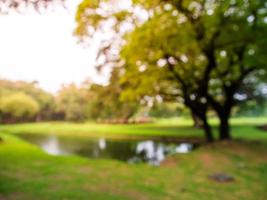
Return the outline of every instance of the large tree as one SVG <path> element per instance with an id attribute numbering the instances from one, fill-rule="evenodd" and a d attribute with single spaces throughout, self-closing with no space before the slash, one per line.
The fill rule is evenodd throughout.
<path id="1" fill-rule="evenodd" d="M 109 20 L 115 30 L 120 34 L 126 22 L 133 22 L 134 32 L 128 34 L 121 52 L 121 58 L 124 62 L 125 73 L 123 81 L 131 89 L 125 92 L 127 96 L 138 95 L 142 96 L 160 94 L 173 97 L 177 99 L 181 98 L 185 104 L 202 122 L 205 129 L 207 139 L 212 142 L 213 138 L 207 119 L 207 112 L 210 107 L 215 111 L 220 121 L 220 140 L 231 139 L 229 123 L 232 109 L 236 102 L 235 96 L 238 90 L 248 76 L 266 76 L 267 18 L 267 0 L 261 0 L 161 0 L 134 0 L 131 6 L 121 6 L 120 1 L 100 1 L 84 0 L 79 9 L 77 16 L 78 25 L 77 34 L 88 35 L 93 34 L 97 30 L 103 29 L 104 24 Z M 138 23 L 136 10 L 138 7 L 143 13 L 144 23 Z M 107 9 L 115 5 L 120 5 L 115 9 Z"/>

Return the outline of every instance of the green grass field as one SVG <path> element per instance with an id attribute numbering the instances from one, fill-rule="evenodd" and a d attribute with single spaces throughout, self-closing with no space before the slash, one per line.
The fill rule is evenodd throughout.
<path id="1" fill-rule="evenodd" d="M 192 122 L 190 119 L 180 118 L 174 118 L 170 119 L 166 119 L 158 120 L 154 123 L 148 124 L 117 125 L 104 124 L 88 123 L 74 123 L 60 122 L 20 124 L 14 125 L 0 125 L 0 131 L 13 134 L 22 133 L 48 134 L 65 135 L 69 135 L 95 137 L 103 136 L 108 137 L 117 137 L 140 136 L 163 136 L 186 137 L 192 137 L 203 138 L 203 134 L 202 130 L 193 128 L 192 126 Z M 236 139 L 258 139 L 267 140 L 267 135 L 262 134 L 262 131 L 256 128 L 256 126 L 267 123 L 267 117 L 263 117 L 259 118 L 235 118 L 231 120 L 233 136 Z M 218 123 L 216 120 L 211 120 L 211 123 L 214 127 L 214 132 L 216 136 L 217 134 L 216 127 Z"/>
<path id="2" fill-rule="evenodd" d="M 267 133 L 256 128 L 256 126 L 267 122 L 267 118 L 240 118 L 232 120 L 233 134 L 235 140 L 230 142 L 218 142 L 211 145 L 204 145 L 189 154 L 178 154 L 167 158 L 158 168 L 144 164 L 131 165 L 126 163 L 112 160 L 93 160 L 76 156 L 52 156 L 43 152 L 37 147 L 19 139 L 10 133 L 61 134 L 94 137 L 98 136 L 115 137 L 119 138 L 138 135 L 153 136 L 203 137 L 202 131 L 191 128 L 191 121 L 183 119 L 160 120 L 153 124 L 133 125 L 103 125 L 90 123 L 82 124 L 60 123 L 45 123 L 10 125 L 0 125 L 0 137 L 4 140 L 0 142 L 0 200 L 61 200 L 114 199 L 147 199 L 152 200 L 163 199 L 208 200 L 212 199 L 235 200 L 239 199 L 254 200 L 267 200 Z M 219 172 L 229 174 L 235 178 L 235 182 L 225 183 L 218 183 L 209 179 L 208 175 Z M 216 127 L 217 121 L 211 122 Z"/>

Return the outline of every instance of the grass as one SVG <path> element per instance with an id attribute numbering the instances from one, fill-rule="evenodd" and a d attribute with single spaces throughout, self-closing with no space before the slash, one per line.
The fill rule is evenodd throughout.
<path id="1" fill-rule="evenodd" d="M 267 118 L 244 118 L 232 120 L 234 141 L 230 142 L 223 142 L 202 146 L 198 149 L 188 154 L 171 156 L 158 167 L 153 167 L 145 164 L 131 165 L 122 162 L 111 160 L 91 160 L 76 156 L 55 156 L 47 155 L 38 148 L 9 133 L 23 133 L 27 132 L 48 134 L 53 133 L 59 134 L 84 135 L 92 137 L 99 135 L 125 137 L 131 135 L 162 136 L 166 135 L 184 137 L 184 136 L 201 137 L 203 132 L 191 128 L 189 120 L 182 119 L 162 120 L 154 124 L 134 125 L 102 125 L 90 123 L 82 124 L 56 123 L 46 123 L 11 125 L 0 126 L 0 137 L 4 139 L 0 144 L 0 200 L 47 200 L 120 199 L 156 200 L 160 199 L 210 200 L 214 199 L 231 200 L 241 199 L 252 200 L 267 200 L 267 133 L 256 129 L 254 126 L 267 122 Z M 221 172 L 234 176 L 235 181 L 231 183 L 218 183 L 206 178 L 211 174 Z M 211 123 L 216 127 L 216 121 Z"/>
<path id="2" fill-rule="evenodd" d="M 105 124 L 87 123 L 79 123 L 57 122 L 34 123 L 24 124 L 8 125 L 4 125 L 0 126 L 0 131 L 13 134 L 24 133 L 45 134 L 68 135 L 75 136 L 98 137 L 100 136 L 120 138 L 132 136 L 151 136 L 155 137 L 160 136 L 188 137 L 203 138 L 203 130 L 192 128 L 192 122 L 190 119 L 180 118 L 173 118 L 171 119 L 167 119 L 157 120 L 156 123 L 146 124 L 118 125 Z M 267 135 L 262 133 L 262 131 L 256 128 L 256 126 L 267 123 L 267 117 L 263 117 L 259 118 L 235 118 L 231 120 L 233 136 L 236 139 L 256 139 L 267 140 Z M 215 120 L 211 120 L 211 124 L 213 125 L 214 132 L 216 136 L 218 135 L 217 130 L 217 126 L 218 122 Z"/>

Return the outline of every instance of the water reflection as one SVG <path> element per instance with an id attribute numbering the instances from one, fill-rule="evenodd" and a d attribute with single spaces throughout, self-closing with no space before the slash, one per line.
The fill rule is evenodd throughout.
<path id="1" fill-rule="evenodd" d="M 106 146 L 106 140 L 104 138 L 100 138 L 102 139 L 99 139 L 98 145 L 99 143 L 99 147 L 101 150 L 105 150 Z"/>
<path id="2" fill-rule="evenodd" d="M 175 153 L 187 153 L 193 150 L 193 146 L 194 148 L 193 144 L 187 143 L 181 143 L 180 145 L 175 148 Z"/>
<path id="3" fill-rule="evenodd" d="M 41 148 L 46 152 L 53 155 L 70 155 L 72 154 L 84 156 L 91 158 L 109 159 L 113 159 L 125 161 L 131 163 L 138 163 L 145 162 L 154 165 L 159 165 L 161 161 L 163 161 L 167 155 L 178 153 L 187 153 L 193 150 L 194 145 L 189 143 L 178 143 L 169 139 L 168 138 L 168 142 L 157 141 L 152 139 L 150 140 L 112 140 L 104 138 L 97 139 L 76 137 L 58 136 L 53 135 L 23 134 L 18 135 L 18 136 L 32 143 L 37 145 Z"/>
<path id="4" fill-rule="evenodd" d="M 145 161 L 151 164 L 157 165 L 161 164 L 159 163 L 164 160 L 166 151 L 165 150 L 165 149 L 162 143 L 157 144 L 153 141 L 149 140 L 151 141 L 138 142 L 136 148 L 136 153 L 137 155 L 128 162 L 132 162 L 136 160 L 140 157 L 144 159 L 141 161 Z"/>
<path id="5" fill-rule="evenodd" d="M 41 140 L 40 146 L 43 150 L 50 154 L 55 155 L 64 155 L 68 153 L 64 151 L 65 150 L 60 148 L 60 143 L 59 145 L 57 137 L 53 136 L 49 136 L 49 137 L 45 139 L 42 142 Z"/>

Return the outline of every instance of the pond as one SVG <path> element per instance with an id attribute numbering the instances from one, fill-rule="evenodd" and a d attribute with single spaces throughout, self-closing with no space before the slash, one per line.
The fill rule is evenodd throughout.
<path id="1" fill-rule="evenodd" d="M 161 161 L 163 161 L 167 155 L 179 153 L 187 153 L 193 150 L 197 145 L 190 143 L 180 143 L 177 139 L 164 137 L 164 138 L 134 138 L 115 140 L 102 137 L 102 138 L 77 137 L 63 136 L 50 135 L 30 134 L 18 134 L 17 136 L 29 142 L 38 146 L 43 150 L 49 154 L 56 155 L 78 155 L 91 158 L 104 159 L 114 159 L 128 162 L 129 163 L 141 163 L 145 162 L 154 165 L 159 165 Z"/>

